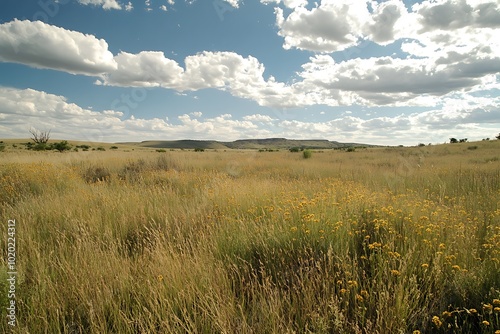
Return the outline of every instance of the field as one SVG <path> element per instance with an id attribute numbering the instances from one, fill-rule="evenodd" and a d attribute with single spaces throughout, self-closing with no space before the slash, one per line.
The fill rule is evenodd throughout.
<path id="1" fill-rule="evenodd" d="M 0 202 L 2 258 L 0 272 L 1 333 L 11 331 L 7 316 L 9 303 L 8 220 L 15 220 L 17 278 L 15 290 L 16 322 L 15 333 L 500 333 L 500 140 L 430 146 L 357 149 L 352 152 L 336 150 L 313 151 L 310 159 L 304 159 L 303 152 L 239 150 L 174 151 L 158 152 L 153 149 L 125 149 L 79 152 L 34 152 L 9 147 L 0 154 Z"/>

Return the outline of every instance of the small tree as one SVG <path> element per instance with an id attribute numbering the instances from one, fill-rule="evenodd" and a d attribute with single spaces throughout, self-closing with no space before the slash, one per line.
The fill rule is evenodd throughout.
<path id="1" fill-rule="evenodd" d="M 500 140 L 500 132 L 495 138 L 499 140 Z"/>
<path id="2" fill-rule="evenodd" d="M 50 130 L 48 131 L 39 131 L 35 129 L 31 128 L 30 131 L 32 138 L 31 138 L 35 143 L 36 144 L 46 144 L 50 138 Z"/>
<path id="3" fill-rule="evenodd" d="M 450 138 L 450 143 L 458 143 L 458 140 L 455 138 Z"/>

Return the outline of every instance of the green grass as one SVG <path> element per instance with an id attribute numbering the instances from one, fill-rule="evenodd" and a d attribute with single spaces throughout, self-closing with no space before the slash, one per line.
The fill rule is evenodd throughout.
<path id="1" fill-rule="evenodd" d="M 131 152 L 120 150 L 56 153 L 5 149 L 0 165 L 1 249 L 7 255 L 7 220 L 16 219 L 17 275 L 16 297 L 18 326 L 13 332 L 50 333 L 376 333 L 495 333 L 500 327 L 500 162 L 496 158 L 500 141 L 476 142 L 477 149 L 469 150 L 471 143 L 408 148 L 379 148 L 316 152 L 311 160 L 287 151 L 269 153 L 252 151 L 203 152 L 181 151 L 157 153 L 154 149 Z M 7 263 L 4 255 L 0 271 L 0 300 L 2 319 L 0 331 L 7 332 Z"/>

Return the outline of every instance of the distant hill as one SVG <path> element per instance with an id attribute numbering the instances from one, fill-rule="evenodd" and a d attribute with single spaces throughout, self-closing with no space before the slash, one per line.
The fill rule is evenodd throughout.
<path id="1" fill-rule="evenodd" d="M 316 149 L 326 149 L 343 148 L 355 146 L 359 146 L 372 147 L 373 145 L 354 143 L 342 143 L 335 141 L 324 140 L 320 139 L 316 140 L 300 140 L 281 138 L 268 138 L 264 139 L 246 139 L 229 142 L 223 142 L 212 140 L 186 140 L 164 141 L 145 141 L 138 143 L 121 143 L 124 144 L 134 144 L 141 147 L 160 148 L 194 149 L 196 148 L 211 149 L 289 149 L 293 147 Z"/>

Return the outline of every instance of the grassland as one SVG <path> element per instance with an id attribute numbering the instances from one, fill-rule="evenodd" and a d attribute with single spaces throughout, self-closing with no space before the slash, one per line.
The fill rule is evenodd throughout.
<path id="1" fill-rule="evenodd" d="M 0 154 L 0 225 L 2 255 L 7 253 L 7 220 L 16 219 L 17 325 L 13 332 L 22 333 L 500 333 L 500 140 L 421 147 L 357 149 L 353 152 L 326 150 L 304 160 L 301 153 L 240 151 L 193 151 L 117 150 L 59 153 L 26 151 L 9 147 Z M 6 319 L 8 301 L 7 262 L 3 255 L 0 270 L 1 332 L 11 331 Z"/>

